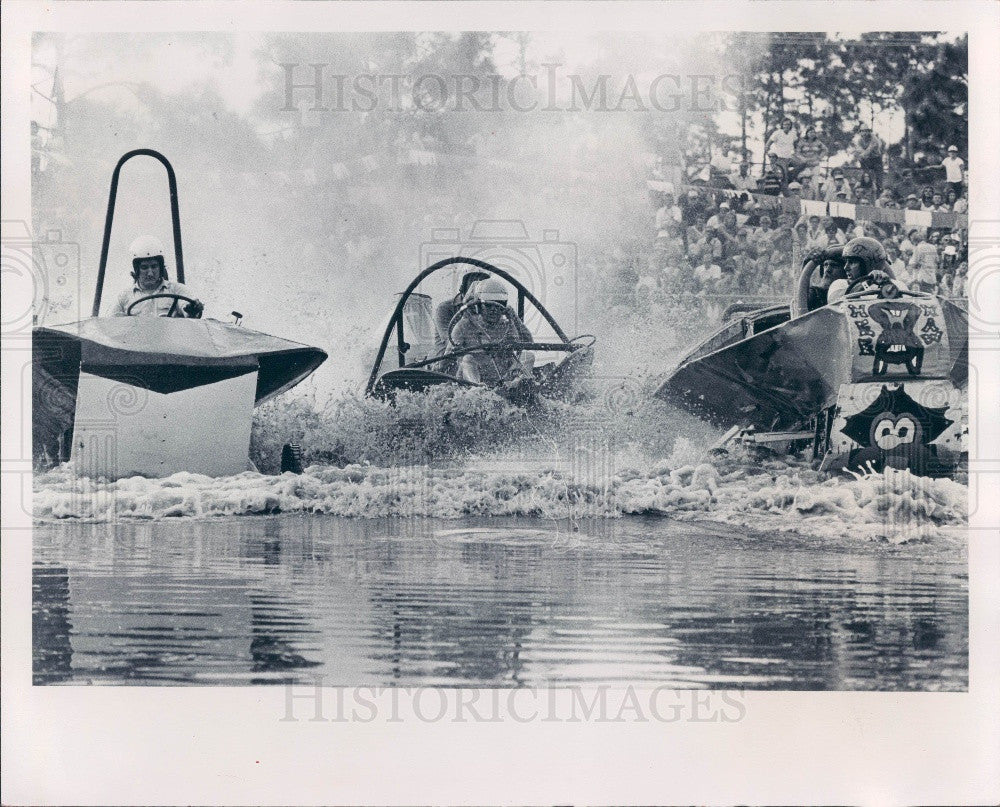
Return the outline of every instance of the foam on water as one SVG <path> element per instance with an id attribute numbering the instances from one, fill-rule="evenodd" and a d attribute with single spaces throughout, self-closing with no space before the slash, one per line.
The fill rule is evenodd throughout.
<path id="1" fill-rule="evenodd" d="M 708 452 L 719 433 L 692 416 L 652 400 L 652 383 L 610 380 L 573 405 L 549 402 L 525 412 L 488 391 L 440 388 L 426 395 L 400 394 L 394 405 L 348 394 L 319 407 L 303 398 L 287 398 L 258 411 L 251 453 L 259 466 L 273 471 L 283 440 L 301 439 L 309 466 L 303 475 L 246 473 L 220 479 L 182 472 L 159 480 L 136 477 L 109 483 L 76 476 L 70 464 L 35 476 L 34 515 L 40 521 L 71 518 L 88 520 L 190 518 L 288 513 L 319 513 L 348 517 L 424 517 L 452 519 L 474 516 L 517 516 L 551 519 L 614 518 L 641 515 L 716 521 L 732 525 L 741 533 L 784 532 L 835 539 L 876 537 L 898 542 L 961 534 L 967 522 L 967 488 L 949 479 L 932 480 L 893 470 L 861 477 L 822 475 L 801 458 L 757 460 L 736 453 L 717 457 Z"/>
<path id="2" fill-rule="evenodd" d="M 130 478 L 108 483 L 75 476 L 69 465 L 36 477 L 35 516 L 41 521 L 71 518 L 93 520 L 234 516 L 282 513 L 319 513 L 350 517 L 426 517 L 454 519 L 470 516 L 522 516 L 549 519 L 612 518 L 640 514 L 725 522 L 751 532 L 776 531 L 821 537 L 883 538 L 895 542 L 959 535 L 967 520 L 966 487 L 952 480 L 919 478 L 901 470 L 859 477 L 822 478 L 816 471 L 776 461 L 764 467 L 733 467 L 734 463 L 673 465 L 667 460 L 645 470 L 623 469 L 603 479 L 582 480 L 580 474 L 567 465 L 518 470 L 477 465 L 383 467 L 352 465 L 342 468 L 313 465 L 303 474 L 264 475 L 250 472 L 222 479 L 181 472 L 162 479 Z"/>

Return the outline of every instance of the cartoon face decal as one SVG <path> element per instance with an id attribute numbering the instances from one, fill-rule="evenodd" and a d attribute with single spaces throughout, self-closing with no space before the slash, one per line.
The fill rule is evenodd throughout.
<path id="1" fill-rule="evenodd" d="M 870 445 L 888 452 L 898 448 L 922 443 L 922 436 L 923 430 L 919 420 L 908 414 L 897 415 L 890 412 L 884 412 L 874 418 L 870 431 Z"/>
<path id="2" fill-rule="evenodd" d="M 919 307 L 906 302 L 885 300 L 868 306 L 868 314 L 882 329 L 875 341 L 872 374 L 877 376 L 886 374 L 890 365 L 903 364 L 910 375 L 919 375 L 921 371 L 925 348 L 918 336 L 913 331 L 920 313 Z"/>
<path id="3" fill-rule="evenodd" d="M 906 393 L 901 385 L 891 391 L 884 385 L 879 396 L 864 410 L 848 417 L 842 432 L 861 446 L 888 451 L 913 444 L 926 445 L 937 439 L 952 422 L 945 415 L 947 407 L 937 408 L 921 406 Z"/>

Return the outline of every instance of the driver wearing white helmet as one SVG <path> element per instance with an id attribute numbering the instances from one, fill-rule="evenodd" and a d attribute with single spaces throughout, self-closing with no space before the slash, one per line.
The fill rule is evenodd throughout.
<path id="1" fill-rule="evenodd" d="M 471 291 L 471 306 L 464 311 L 461 318 L 451 331 L 451 341 L 457 350 L 488 345 L 497 346 L 512 343 L 533 341 L 531 333 L 514 311 L 507 307 L 508 293 L 504 284 L 493 278 L 479 282 Z M 481 351 L 473 351 L 462 356 L 459 362 L 458 376 L 467 381 L 497 387 L 530 377 L 534 362 L 534 353 L 513 348 L 506 350 L 493 348 Z"/>
<path id="2" fill-rule="evenodd" d="M 130 247 L 132 262 L 132 276 L 134 283 L 131 289 L 125 290 L 119 295 L 112 316 L 159 316 L 199 318 L 205 308 L 189 288 L 183 284 L 168 279 L 162 243 L 150 236 L 142 236 L 134 241 Z M 149 299 L 153 295 L 164 295 Z"/>

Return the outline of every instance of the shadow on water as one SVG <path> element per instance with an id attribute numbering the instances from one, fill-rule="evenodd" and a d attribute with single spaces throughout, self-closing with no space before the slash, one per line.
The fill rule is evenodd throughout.
<path id="1" fill-rule="evenodd" d="M 267 684 L 321 678 L 326 685 L 416 685 L 504 687 L 601 683 L 775 689 L 965 689 L 967 685 L 967 586 L 964 560 L 952 547 L 827 544 L 726 533 L 721 527 L 643 518 L 582 522 L 578 532 L 566 524 L 534 519 L 468 519 L 455 523 L 421 519 L 352 521 L 318 515 L 104 525 L 43 525 L 35 528 L 34 623 L 34 683 Z"/>

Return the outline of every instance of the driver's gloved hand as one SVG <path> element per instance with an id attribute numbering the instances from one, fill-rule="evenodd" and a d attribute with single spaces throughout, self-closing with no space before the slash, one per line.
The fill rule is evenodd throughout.
<path id="1" fill-rule="evenodd" d="M 840 244 L 826 247 L 822 251 L 821 261 L 831 260 L 843 261 L 843 249 L 844 245 Z"/>
<path id="2" fill-rule="evenodd" d="M 881 285 L 892 280 L 891 276 L 887 273 L 881 270 L 873 270 L 868 274 L 867 279 L 872 283 L 876 285 Z"/>
<path id="3" fill-rule="evenodd" d="M 821 264 L 827 260 L 842 260 L 843 245 L 838 244 L 824 248 L 816 248 L 810 251 L 806 256 L 806 261 L 811 261 L 817 264 Z"/>
<path id="4" fill-rule="evenodd" d="M 200 318 L 204 309 L 203 302 L 195 300 L 187 304 L 184 309 L 185 314 L 190 318 Z"/>

